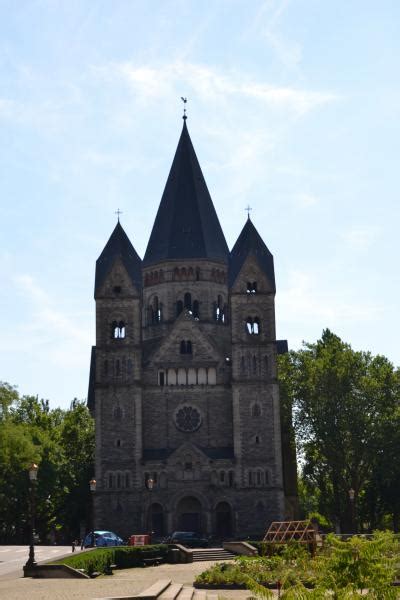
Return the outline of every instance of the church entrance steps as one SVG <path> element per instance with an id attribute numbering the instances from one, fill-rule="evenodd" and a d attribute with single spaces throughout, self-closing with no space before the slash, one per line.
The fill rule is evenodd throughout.
<path id="1" fill-rule="evenodd" d="M 194 549 L 192 555 L 193 553 L 193 562 L 203 561 L 226 560 L 232 560 L 235 556 L 234 554 L 224 549 L 220 548 L 205 548 L 203 549 Z"/>

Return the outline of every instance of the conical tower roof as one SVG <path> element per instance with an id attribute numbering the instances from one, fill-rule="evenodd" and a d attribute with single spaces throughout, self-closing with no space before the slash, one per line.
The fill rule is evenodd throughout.
<path id="1" fill-rule="evenodd" d="M 120 257 L 132 281 L 137 288 L 141 289 L 142 282 L 141 267 L 142 262 L 135 250 L 119 221 L 118 222 L 101 254 L 96 262 L 95 289 L 95 295 L 96 295 L 117 257 Z"/>
<path id="2" fill-rule="evenodd" d="M 170 259 L 182 259 L 205 258 L 227 261 L 229 256 L 229 250 L 210 195 L 190 138 L 185 119 L 175 155 L 152 230 L 143 263 L 147 265 Z"/>
<path id="3" fill-rule="evenodd" d="M 230 254 L 229 282 L 232 287 L 247 257 L 251 254 L 255 256 L 260 267 L 268 278 L 275 292 L 275 282 L 273 256 L 262 239 L 252 222 L 250 218 L 248 218 Z"/>

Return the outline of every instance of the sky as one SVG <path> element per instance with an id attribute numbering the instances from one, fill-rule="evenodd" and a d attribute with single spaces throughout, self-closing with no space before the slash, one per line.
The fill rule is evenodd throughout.
<path id="1" fill-rule="evenodd" d="M 396 366 L 400 366 L 399 171 L 400 121 L 400 3 L 396 0 L 77 0 L 0 0 L 0 164 L 1 242 L 0 379 L 18 387 L 19 392 L 49 399 L 51 407 L 68 408 L 73 398 L 86 399 L 91 345 L 95 344 L 95 307 L 93 296 L 95 262 L 116 224 L 116 209 L 122 210 L 121 222 L 139 255 L 143 257 L 182 127 L 182 96 L 186 96 L 189 132 L 230 249 L 248 218 L 244 208 L 250 204 L 252 220 L 274 257 L 277 290 L 276 299 L 277 336 L 297 350 L 304 341 L 315 342 L 327 326 L 355 349 L 386 355 Z"/>

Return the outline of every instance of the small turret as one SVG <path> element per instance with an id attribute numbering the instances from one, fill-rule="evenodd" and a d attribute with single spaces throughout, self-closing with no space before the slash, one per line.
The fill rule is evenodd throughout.
<path id="1" fill-rule="evenodd" d="M 229 282 L 230 287 L 232 287 L 247 258 L 251 255 L 254 256 L 260 268 L 268 279 L 272 289 L 275 293 L 275 284 L 273 256 L 257 231 L 250 218 L 248 218 L 231 252 L 230 257 Z"/>
<path id="2" fill-rule="evenodd" d="M 119 220 L 102 252 L 96 262 L 95 288 L 94 293 L 96 299 L 99 291 L 117 258 L 120 258 L 134 286 L 140 291 L 142 283 L 141 266 L 142 262 L 120 223 Z"/>

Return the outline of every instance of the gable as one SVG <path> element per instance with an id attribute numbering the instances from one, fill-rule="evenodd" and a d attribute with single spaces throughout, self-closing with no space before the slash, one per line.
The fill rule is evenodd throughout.
<path id="1" fill-rule="evenodd" d="M 255 254 L 250 253 L 246 258 L 238 274 L 235 279 L 232 289 L 232 293 L 247 293 L 247 282 L 254 283 L 252 282 L 257 282 L 257 291 L 260 293 L 274 293 L 273 283 L 269 279 L 260 265 Z"/>
<path id="2" fill-rule="evenodd" d="M 104 280 L 97 293 L 97 298 L 102 297 L 116 297 L 116 295 L 120 298 L 128 296 L 139 296 L 139 291 L 132 281 L 130 274 L 129 274 L 121 257 L 116 257 L 113 262 Z M 118 289 L 119 287 L 119 291 L 115 291 Z"/>
<path id="3" fill-rule="evenodd" d="M 202 331 L 200 323 L 191 315 L 185 310 L 175 322 L 171 330 L 158 347 L 150 356 L 150 361 L 156 363 L 163 362 L 163 364 L 181 362 L 186 359 L 194 363 L 204 362 L 209 363 L 219 362 L 222 358 L 220 353 L 207 334 Z M 191 354 L 181 353 L 181 342 L 187 343 L 189 340 L 191 344 Z"/>

